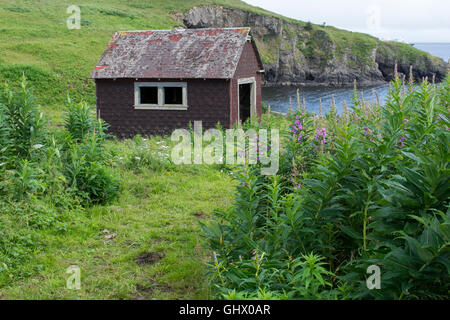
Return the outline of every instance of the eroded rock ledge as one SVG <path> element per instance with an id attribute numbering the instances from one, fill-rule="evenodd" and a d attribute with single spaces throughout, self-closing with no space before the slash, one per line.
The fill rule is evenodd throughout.
<path id="1" fill-rule="evenodd" d="M 416 80 L 426 76 L 431 78 L 434 74 L 437 81 L 443 80 L 447 71 L 447 64 L 441 59 L 434 57 L 407 44 L 388 42 L 383 42 L 371 36 L 297 21 L 291 21 L 238 9 L 219 6 L 200 6 L 192 8 L 184 13 L 178 13 L 173 16 L 188 28 L 225 27 L 251 27 L 253 36 L 261 53 L 266 72 L 265 79 L 267 85 L 279 84 L 284 85 L 351 85 L 356 78 L 359 85 L 373 85 L 383 83 L 392 79 L 395 62 L 397 63 L 399 72 L 408 75 L 412 64 Z"/>

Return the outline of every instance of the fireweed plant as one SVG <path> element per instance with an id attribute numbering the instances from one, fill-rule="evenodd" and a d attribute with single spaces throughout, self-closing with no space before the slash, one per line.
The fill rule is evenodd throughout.
<path id="1" fill-rule="evenodd" d="M 292 124 L 284 133 L 279 175 L 262 177 L 253 165 L 242 168 L 235 204 L 226 211 L 217 211 L 215 221 L 202 225 L 209 248 L 215 253 L 209 267 L 217 297 L 229 299 L 251 299 L 255 298 L 288 299 L 448 299 L 450 286 L 449 240 L 450 236 L 449 183 L 449 76 L 438 86 L 429 84 L 426 80 L 412 89 L 402 90 L 404 85 L 396 73 L 386 104 L 382 106 L 365 104 L 359 100 L 356 89 L 350 111 L 339 115 L 329 114 L 324 118 L 309 114 L 302 110 L 288 117 Z M 366 285 L 367 267 L 377 265 L 381 271 L 381 288 L 369 290 Z M 259 126 L 270 126 L 272 120 L 264 118 Z"/>
<path id="2" fill-rule="evenodd" d="M 13 271 L 16 278 L 32 273 L 26 267 L 26 261 L 34 252 L 38 252 L 43 246 L 33 230 L 52 228 L 57 233 L 64 233 L 77 214 L 82 214 L 86 206 L 105 203 L 113 199 L 118 195 L 120 185 L 112 170 L 115 159 L 105 147 L 107 125 L 93 116 L 90 108 L 84 103 L 75 103 L 68 98 L 67 102 L 64 129 L 58 130 L 50 130 L 36 103 L 24 76 L 19 89 L 10 88 L 6 82 L 0 89 L 0 283 L 5 284 L 13 278 Z M 15 228 L 15 224 L 25 224 L 27 228 Z"/>

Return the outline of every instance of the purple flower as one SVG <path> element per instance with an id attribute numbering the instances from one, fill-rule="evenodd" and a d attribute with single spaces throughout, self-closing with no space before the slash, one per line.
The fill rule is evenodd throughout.
<path id="1" fill-rule="evenodd" d="M 326 128 L 321 128 L 316 131 L 316 139 L 319 143 L 320 144 L 324 144 L 326 143 L 326 139 L 327 135 Z"/>
<path id="2" fill-rule="evenodd" d="M 303 130 L 305 129 L 301 123 L 303 122 L 304 124 L 304 118 L 301 118 L 301 122 L 300 119 L 297 115 L 296 119 L 297 119 L 291 127 L 292 128 L 289 132 L 293 134 L 293 140 L 294 138 L 297 142 L 298 143 L 302 143 L 302 138 L 304 137 L 304 133 Z M 300 115 L 303 116 L 303 115 L 304 114 Z"/>

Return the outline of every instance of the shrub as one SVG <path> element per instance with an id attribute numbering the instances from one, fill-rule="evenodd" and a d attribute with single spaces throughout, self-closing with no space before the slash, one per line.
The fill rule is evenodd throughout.
<path id="1" fill-rule="evenodd" d="M 0 95 L 0 123 L 5 124 L 0 127 L 0 141 L 2 145 L 0 156 L 1 163 L 0 170 L 7 167 L 9 173 L 5 180 L 0 184 L 0 189 L 19 202 L 38 192 L 42 195 L 57 194 L 78 190 L 86 199 L 88 203 L 104 203 L 117 196 L 119 189 L 119 183 L 110 170 L 110 153 L 104 148 L 105 140 L 108 136 L 105 132 L 108 126 L 102 120 L 96 121 L 92 116 L 91 108 L 84 103 L 73 103 L 69 98 L 67 102 L 67 111 L 65 117 L 65 127 L 67 131 L 50 136 L 46 132 L 42 114 L 37 113 L 37 107 L 23 75 L 21 90 L 11 90 L 6 82 Z"/>
<path id="2" fill-rule="evenodd" d="M 311 22 L 308 21 L 305 25 L 304 28 L 305 30 L 309 31 L 313 30 L 313 26 Z"/>
<path id="3" fill-rule="evenodd" d="M 70 133 L 75 141 L 80 142 L 85 138 L 87 134 L 93 131 L 95 127 L 95 121 L 92 115 L 92 110 L 85 102 L 75 103 L 68 97 L 66 105 L 65 121 L 65 126 L 66 130 Z"/>
<path id="4" fill-rule="evenodd" d="M 42 142 L 45 137 L 45 124 L 42 113 L 38 113 L 37 108 L 30 90 L 27 87 L 25 76 L 23 76 L 20 90 L 11 90 L 6 82 L 2 86 L 2 91 L 0 97 L 0 108 L 3 114 L 2 121 L 7 123 L 10 146 L 13 146 L 13 154 L 19 158 L 29 158 L 33 146 L 37 146 Z M 3 140 L 5 136 L 3 131 Z"/>
<path id="5" fill-rule="evenodd" d="M 450 190 L 448 110 L 449 78 L 438 88 L 425 82 L 420 86 L 404 94 L 401 81 L 396 77 L 385 106 L 370 107 L 359 102 L 356 96 L 350 113 L 319 118 L 300 112 L 287 135 L 279 176 L 262 177 L 256 167 L 250 166 L 243 170 L 234 206 L 225 211 L 217 212 L 219 222 L 203 225 L 204 234 L 211 250 L 217 253 L 210 267 L 219 297 L 250 297 L 252 291 L 265 290 L 279 297 L 286 293 L 290 298 L 307 299 L 364 298 L 375 299 L 447 299 L 450 285 L 449 258 Z M 379 265 L 382 273 L 380 290 L 369 290 L 366 285 L 367 269 L 371 265 Z"/>
<path id="6" fill-rule="evenodd" d="M 36 192 L 45 190 L 44 184 L 40 181 L 39 176 L 40 171 L 35 164 L 31 163 L 27 160 L 21 160 L 18 165 L 18 168 L 11 170 L 11 188 L 13 192 L 13 197 L 17 200 L 21 201 L 24 200 Z"/>
<path id="7" fill-rule="evenodd" d="M 106 166 L 109 154 L 104 147 L 104 136 L 102 133 L 104 129 L 103 125 L 100 123 L 99 127 L 102 128 L 99 132 L 93 132 L 86 137 L 84 143 L 80 144 L 76 143 L 70 146 L 65 159 L 66 163 L 65 168 L 65 174 L 71 187 L 79 190 L 86 201 L 94 203 L 105 203 L 115 198 L 118 194 L 120 190 L 120 184 L 118 180 L 114 175 L 111 169 Z"/>
<path id="8" fill-rule="evenodd" d="M 81 204 L 85 206 L 95 203 L 104 203 L 116 197 L 121 185 L 111 169 L 114 160 L 105 145 L 108 136 L 105 132 L 107 125 L 101 121 L 96 121 L 92 116 L 89 107 L 83 103 L 74 104 L 69 99 L 66 116 L 66 127 L 61 130 L 55 130 L 51 135 L 46 129 L 42 114 L 37 113 L 37 108 L 23 75 L 20 90 L 12 90 L 6 83 L 1 87 L 0 95 L 0 286 L 6 285 L 14 279 L 19 279 L 36 271 L 36 265 L 26 263 L 32 256 L 43 248 L 42 235 L 36 230 L 49 229 L 55 233 L 65 232 L 70 227 L 71 223 L 83 210 Z"/>

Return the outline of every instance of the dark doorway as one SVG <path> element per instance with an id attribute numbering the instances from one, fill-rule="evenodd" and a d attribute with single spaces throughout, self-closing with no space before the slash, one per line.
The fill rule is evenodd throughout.
<path id="1" fill-rule="evenodd" d="M 239 87 L 239 111 L 240 121 L 243 123 L 250 117 L 251 113 L 251 100 L 252 84 L 240 84 Z"/>

